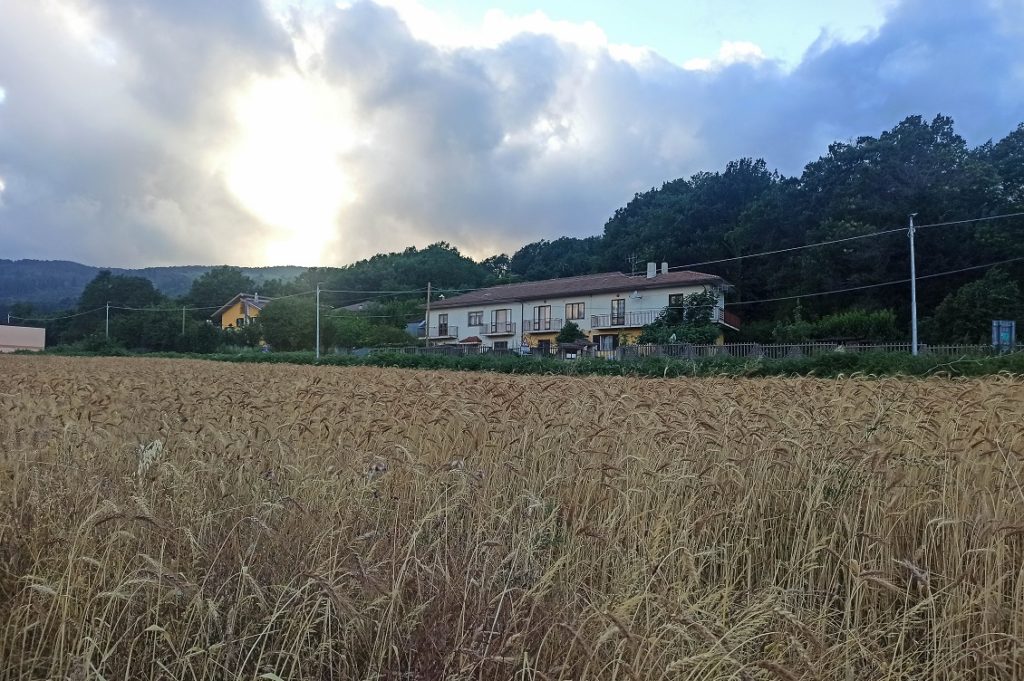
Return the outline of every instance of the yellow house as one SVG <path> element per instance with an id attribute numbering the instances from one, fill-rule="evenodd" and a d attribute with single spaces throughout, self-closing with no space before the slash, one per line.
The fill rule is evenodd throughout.
<path id="1" fill-rule="evenodd" d="M 254 319 L 259 317 L 261 311 L 268 301 L 260 298 L 259 294 L 239 293 L 210 316 L 210 319 L 220 324 L 222 329 L 246 327 Z"/>

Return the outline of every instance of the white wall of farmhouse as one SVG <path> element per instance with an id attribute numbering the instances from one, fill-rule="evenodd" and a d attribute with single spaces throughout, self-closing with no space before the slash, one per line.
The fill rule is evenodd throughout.
<path id="1" fill-rule="evenodd" d="M 515 348 L 525 341 L 532 345 L 531 338 L 548 333 L 557 333 L 566 321 L 573 321 L 590 337 L 616 334 L 635 330 L 652 321 L 667 306 L 672 295 L 687 295 L 713 289 L 719 297 L 716 312 L 720 315 L 724 307 L 724 294 L 721 288 L 708 285 L 677 285 L 659 289 L 628 290 L 562 297 L 539 298 L 514 302 L 481 304 L 440 309 L 431 308 L 428 324 L 432 344 L 453 343 L 472 336 L 479 337 L 485 346 L 494 348 L 496 343 L 507 343 L 502 347 Z M 569 319 L 570 314 L 579 315 L 579 303 L 583 304 L 583 315 Z M 550 313 L 536 308 L 550 306 Z M 545 314 L 549 315 L 550 322 L 545 321 Z M 504 314 L 508 319 L 501 321 Z"/>

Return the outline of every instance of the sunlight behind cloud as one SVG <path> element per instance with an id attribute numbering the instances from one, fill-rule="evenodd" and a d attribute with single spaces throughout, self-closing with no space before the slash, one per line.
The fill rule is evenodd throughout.
<path id="1" fill-rule="evenodd" d="M 227 150 L 220 163 L 228 188 L 247 210 L 274 230 L 274 235 L 266 244 L 264 257 L 267 262 L 309 265 L 321 264 L 326 247 L 335 235 L 337 220 L 341 209 L 356 198 L 353 181 L 341 164 L 342 155 L 356 146 L 358 139 L 351 115 L 337 94 L 315 80 L 294 74 L 286 76 L 258 79 L 235 101 L 238 136 Z"/>

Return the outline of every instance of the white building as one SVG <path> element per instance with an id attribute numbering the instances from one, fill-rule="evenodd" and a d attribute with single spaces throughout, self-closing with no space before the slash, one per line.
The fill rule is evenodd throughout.
<path id="1" fill-rule="evenodd" d="M 5 353 L 28 350 L 33 351 L 42 351 L 45 347 L 45 328 L 4 325 L 0 325 L 0 353 Z"/>
<path id="2" fill-rule="evenodd" d="M 572 320 L 600 349 L 612 349 L 620 344 L 633 342 L 640 335 L 642 327 L 653 322 L 665 307 L 679 304 L 686 295 L 712 290 L 717 294 L 718 300 L 711 319 L 722 326 L 737 328 L 738 320 L 724 309 L 724 293 L 730 286 L 722 277 L 693 271 L 670 271 L 666 262 L 659 271 L 655 263 L 648 263 L 646 275 L 632 275 L 616 272 L 503 285 L 482 289 L 432 303 L 426 323 L 431 344 L 476 344 L 496 349 L 513 349 L 524 343 L 544 351 L 555 345 L 554 339 L 565 323 Z"/>

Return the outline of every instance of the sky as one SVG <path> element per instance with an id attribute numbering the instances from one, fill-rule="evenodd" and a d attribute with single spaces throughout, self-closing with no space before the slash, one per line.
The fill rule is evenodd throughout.
<path id="1" fill-rule="evenodd" d="M 949 114 L 971 145 L 1003 137 L 1024 119 L 1024 0 L 922 0 L 800 1 L 717 0 L 602 2 L 507 0 L 230 0 L 0 0 L 0 258 L 69 259 L 96 265 L 132 267 L 179 264 L 341 265 L 379 253 L 445 240 L 478 259 L 539 239 L 599 234 L 606 220 L 637 192 L 745 157 L 756 157 L 790 176 L 827 151 L 830 142 L 877 134 L 909 115 Z"/>

